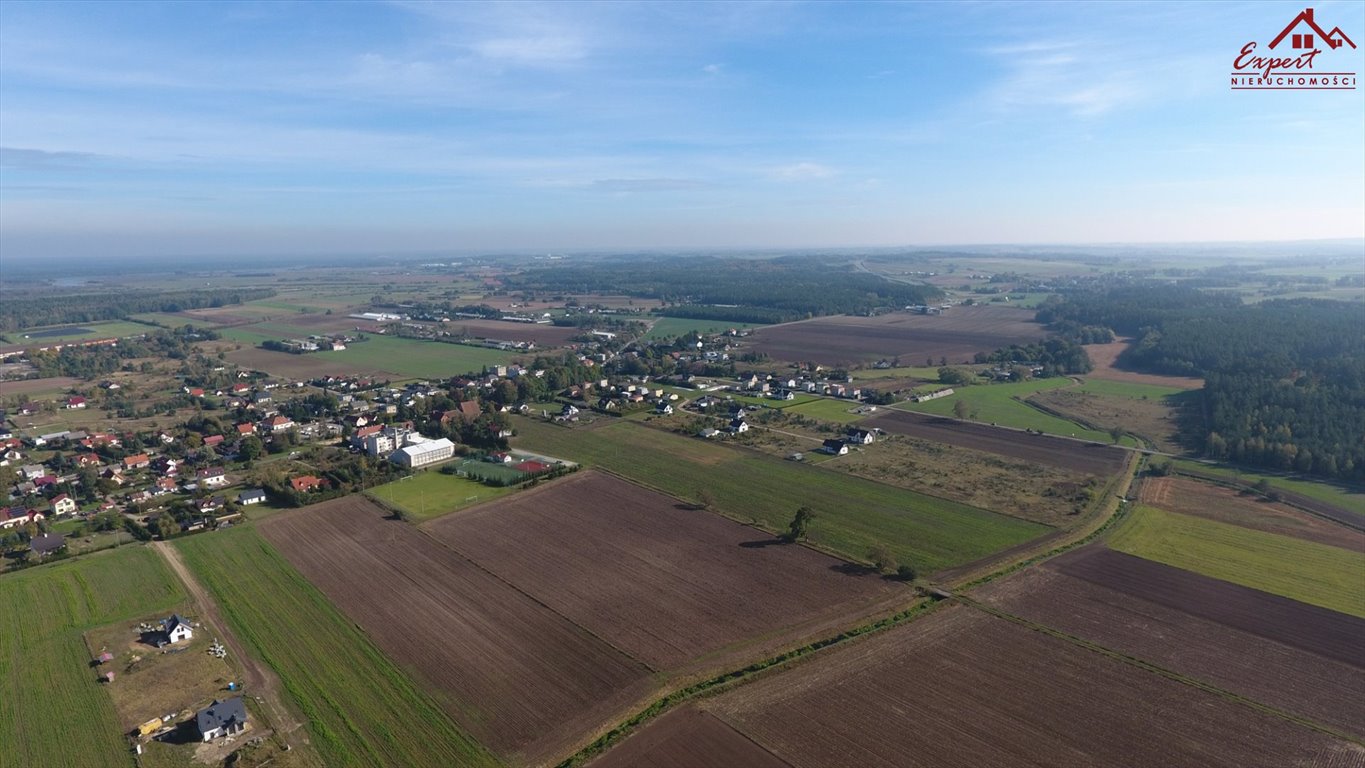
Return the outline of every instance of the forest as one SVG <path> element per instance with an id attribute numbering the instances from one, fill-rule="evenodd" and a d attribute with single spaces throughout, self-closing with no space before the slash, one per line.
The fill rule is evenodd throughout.
<path id="1" fill-rule="evenodd" d="M 828 314 L 856 314 L 923 303 L 942 294 L 936 288 L 891 281 L 873 274 L 852 271 L 850 266 L 814 257 L 790 257 L 766 260 L 714 257 L 637 259 L 625 263 L 609 260 L 592 263 L 534 269 L 506 279 L 507 289 L 570 294 L 622 294 L 659 299 L 670 305 L 666 314 L 682 317 L 766 323 L 781 322 Z"/>
<path id="2" fill-rule="evenodd" d="M 1137 340 L 1119 362 L 1138 371 L 1204 377 L 1205 455 L 1270 468 L 1355 480 L 1365 479 L 1365 335 L 1361 330 L 1362 307 L 1354 303 L 1310 299 L 1277 300 L 1248 305 L 1231 296 L 1152 282 L 1069 296 L 1039 309 L 1039 322 L 1106 325 Z"/>
<path id="3" fill-rule="evenodd" d="M 157 291 L 127 291 L 64 295 L 58 301 L 48 294 L 9 293 L 0 302 L 0 333 L 44 326 L 125 319 L 132 314 L 158 312 L 177 312 L 193 309 L 222 307 L 275 296 L 274 289 L 250 288 L 232 288 L 211 290 Z"/>

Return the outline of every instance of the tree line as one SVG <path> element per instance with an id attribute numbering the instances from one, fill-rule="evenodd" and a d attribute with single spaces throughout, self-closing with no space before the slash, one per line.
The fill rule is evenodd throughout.
<path id="1" fill-rule="evenodd" d="M 275 290 L 264 288 L 226 288 L 222 289 L 175 291 L 120 291 L 56 296 L 50 293 L 7 295 L 0 304 L 0 333 L 35 327 L 126 319 L 134 313 L 177 312 L 193 309 L 216 308 L 274 296 Z"/>

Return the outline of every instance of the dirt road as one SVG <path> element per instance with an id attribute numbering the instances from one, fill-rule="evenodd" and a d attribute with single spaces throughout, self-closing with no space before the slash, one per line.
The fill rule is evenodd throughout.
<path id="1" fill-rule="evenodd" d="M 152 548 L 158 551 L 185 587 L 197 609 L 200 620 L 212 625 L 217 637 L 227 648 L 243 671 L 245 692 L 260 703 L 267 713 L 271 726 L 291 748 L 308 742 L 306 733 L 299 733 L 302 723 L 295 718 L 284 704 L 281 696 L 282 684 L 273 671 L 248 654 L 232 632 L 215 601 L 184 563 L 178 551 L 166 541 L 151 542 Z"/>

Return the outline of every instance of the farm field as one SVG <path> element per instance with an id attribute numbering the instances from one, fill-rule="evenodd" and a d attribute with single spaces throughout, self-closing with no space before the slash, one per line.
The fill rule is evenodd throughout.
<path id="1" fill-rule="evenodd" d="M 0 397 L 52 397 L 65 392 L 73 387 L 85 384 L 81 379 L 70 377 L 49 377 L 43 378 L 0 382 Z"/>
<path id="2" fill-rule="evenodd" d="M 1182 449 L 1179 440 L 1177 419 L 1179 403 L 1174 396 L 1184 391 L 1094 379 L 1089 379 L 1080 387 L 1047 390 L 1031 395 L 1028 400 L 1081 424 L 1088 424 L 1101 429 L 1118 428 L 1146 439 L 1156 450 L 1178 454 Z M 1152 394 L 1128 394 L 1124 390 L 1139 387 L 1153 390 Z"/>
<path id="3" fill-rule="evenodd" d="M 1197 476 L 1202 475 L 1249 485 L 1264 481 L 1271 487 L 1280 491 L 1286 500 L 1328 517 L 1346 522 L 1357 527 L 1365 526 L 1365 491 L 1347 487 L 1327 481 L 1305 479 L 1299 477 L 1245 470 L 1217 464 L 1184 460 L 1178 460 L 1174 462 L 1177 471 Z"/>
<path id="4" fill-rule="evenodd" d="M 968 404 L 969 412 L 977 414 L 972 420 L 1019 429 L 1031 429 L 1057 435 L 1107 443 L 1113 442 L 1111 436 L 1105 431 L 1088 429 L 1076 423 L 1041 411 L 1026 404 L 1024 400 L 1038 392 L 1054 390 L 1071 386 L 1075 383 L 1066 378 L 1047 378 L 1014 383 L 991 384 L 958 388 L 953 395 L 921 403 L 902 402 L 895 405 L 893 409 L 942 416 L 953 416 L 956 401 L 962 400 Z M 1132 444 L 1131 438 L 1124 438 L 1125 443 Z"/>
<path id="5" fill-rule="evenodd" d="M 586 764 L 592 768 L 634 768 L 647 765 L 653 768 L 697 768 L 701 766 L 759 768 L 788 768 L 788 764 L 714 716 L 691 707 L 681 707 L 668 712 L 597 759 Z"/>
<path id="6" fill-rule="evenodd" d="M 211 591 L 237 636 L 281 677 L 289 696 L 305 716 L 313 747 L 328 766 L 412 765 L 417 766 L 494 766 L 498 763 L 444 714 L 439 705 L 297 572 L 251 526 L 178 540 L 175 544 L 198 577 Z"/>
<path id="7" fill-rule="evenodd" d="M 1111 548 L 1169 565 L 1355 616 L 1365 617 L 1365 553 L 1283 536 L 1135 504 L 1129 516 L 1108 540 Z"/>
<path id="8" fill-rule="evenodd" d="M 7 332 L 0 336 L 0 342 L 6 345 L 27 347 L 32 346 L 42 346 L 62 342 L 126 337 L 143 334 L 155 329 L 140 323 L 117 320 L 73 325 L 28 328 L 21 330 Z"/>
<path id="9" fill-rule="evenodd" d="M 1093 476 L 1073 470 L 1060 468 L 1046 462 L 1028 461 L 940 442 L 932 442 L 897 434 L 885 435 L 872 446 L 856 448 L 847 455 L 821 462 L 823 468 L 852 474 L 1048 525 L 1063 527 L 1074 524 L 1079 513 L 1090 505 L 1084 491 Z"/>
<path id="10" fill-rule="evenodd" d="M 185 601 L 185 595 L 160 559 L 146 547 L 128 546 L 0 577 L 0 720 L 0 764 L 40 768 L 131 767 L 133 762 L 112 698 L 98 683 L 82 633 L 107 624 L 131 620 L 154 612 L 167 611 Z"/>
<path id="11" fill-rule="evenodd" d="M 1005 611 L 1232 692 L 1361 737 L 1365 737 L 1365 651 L 1357 642 L 1365 630 L 1364 620 L 1091 545 L 978 589 L 974 597 Z"/>
<path id="12" fill-rule="evenodd" d="M 1046 435 L 1030 434 L 983 424 L 896 410 L 883 410 L 861 426 L 880 428 L 887 432 L 1045 464 L 1072 471 L 1103 476 L 1112 475 L 1123 467 L 1126 457 L 1125 451 L 1106 445 L 1098 445 Z"/>
<path id="13" fill-rule="evenodd" d="M 969 362 L 977 352 L 990 352 L 1013 343 L 1026 343 L 1044 338 L 1045 330 L 1033 321 L 1033 313 L 1009 307 L 953 307 L 939 316 L 916 315 L 900 312 L 871 317 L 843 316 L 824 317 L 762 328 L 749 337 L 751 347 L 775 360 L 795 363 L 814 362 L 829 365 L 853 365 L 898 357 L 911 362 L 946 357 L 951 364 Z"/>
<path id="14" fill-rule="evenodd" d="M 786 409 L 790 412 L 826 421 L 845 424 L 855 423 L 866 418 L 866 414 L 851 412 L 861 406 L 855 401 L 827 398 L 818 398 L 807 402 L 794 405 Z"/>
<path id="15" fill-rule="evenodd" d="M 886 544 L 901 562 L 913 563 L 923 574 L 970 562 L 1047 533 L 1043 526 L 859 478 L 620 421 L 593 429 L 570 429 L 527 418 L 518 418 L 518 446 L 598 466 L 682 499 L 693 500 L 703 488 L 715 496 L 717 509 L 738 520 L 755 520 L 770 531 L 785 531 L 797 508 L 808 504 L 818 514 L 809 534 L 810 541 L 861 560 L 874 545 Z"/>
<path id="16" fill-rule="evenodd" d="M 1143 384 L 1187 390 L 1203 388 L 1203 380 L 1195 377 L 1170 376 L 1141 373 L 1121 369 L 1116 366 L 1118 356 L 1130 346 L 1134 339 L 1120 339 L 1107 344 L 1094 344 L 1084 346 L 1094 368 L 1086 376 L 1090 378 L 1120 382 Z"/>
<path id="17" fill-rule="evenodd" d="M 758 326 L 754 324 L 720 320 L 707 320 L 671 317 L 658 317 L 644 338 L 652 340 L 673 337 L 693 332 L 704 334 L 722 333 L 730 329 L 749 329 L 763 326 Z"/>
<path id="18" fill-rule="evenodd" d="M 1359 765 L 1365 756 L 1361 747 L 1140 669 L 1072 643 L 968 607 L 945 607 L 927 616 L 696 704 L 795 767 L 875 766 L 1146 765 L 1199 768 L 1259 765 Z M 647 727 L 636 738 L 649 736 Z"/>
<path id="19" fill-rule="evenodd" d="M 400 508 L 418 522 L 435 518 L 463 508 L 504 496 L 516 489 L 509 487 L 494 487 L 469 479 L 432 470 L 415 474 L 406 478 L 372 488 L 366 493 L 391 506 Z"/>
<path id="20" fill-rule="evenodd" d="M 385 512 L 361 497 L 351 496 L 275 517 L 260 524 L 264 535 L 394 662 L 411 671 L 459 726 L 502 758 L 513 764 L 541 764 L 569 751 L 575 742 L 644 698 L 656 684 L 641 665 L 412 526 L 386 518 Z M 420 744 L 422 730 L 393 726 Z M 462 764 L 459 759 L 443 761 L 447 765 Z M 418 762 L 436 764 L 434 756 Z M 422 719 L 403 718 L 410 725 Z"/>
<path id="21" fill-rule="evenodd" d="M 1252 529 L 1340 547 L 1355 552 L 1365 552 L 1365 532 L 1332 523 L 1280 503 L 1272 502 L 1253 494 L 1244 494 L 1229 488 L 1180 476 L 1144 478 L 1138 500 L 1148 506 Z"/>
<path id="22" fill-rule="evenodd" d="M 581 329 L 572 327 L 456 317 L 451 317 L 450 322 L 438 325 L 442 330 L 458 335 L 518 342 L 533 342 L 539 347 L 552 347 L 565 345 L 573 337 L 585 332 Z"/>
<path id="23" fill-rule="evenodd" d="M 255 348 L 228 352 L 226 357 L 239 365 L 290 378 L 310 378 L 325 375 L 365 375 L 398 380 L 418 378 L 439 378 L 479 371 L 483 366 L 505 364 L 519 358 L 517 354 L 472 346 L 371 335 L 368 340 L 350 345 L 342 351 L 298 355 Z M 237 334 L 254 332 L 247 329 L 231 329 Z"/>
<path id="24" fill-rule="evenodd" d="M 804 636 L 822 624 L 852 624 L 859 618 L 913 597 L 911 589 L 873 574 L 844 571 L 844 562 L 801 546 L 777 545 L 764 533 L 607 474 L 589 470 L 425 526 L 428 533 L 526 594 L 655 670 L 672 670 L 705 656 L 737 651 L 741 644 L 772 648 Z"/>

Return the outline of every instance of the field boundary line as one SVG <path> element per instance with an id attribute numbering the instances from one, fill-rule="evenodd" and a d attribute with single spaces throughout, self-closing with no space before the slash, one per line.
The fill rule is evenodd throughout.
<path id="1" fill-rule="evenodd" d="M 1056 638 L 1130 666 L 1156 674 L 1164 678 L 1199 689 L 1211 694 L 1318 732 L 1365 747 L 1365 739 L 1339 731 L 1307 717 L 1292 713 L 1233 692 L 1216 685 L 1174 671 L 1137 657 L 1128 655 L 1099 644 L 963 596 L 953 596 L 955 600 L 966 606 L 1046 635 Z"/>
<path id="2" fill-rule="evenodd" d="M 1261 495 L 1253 485 L 1211 475 L 1207 475 L 1188 469 L 1182 469 L 1172 466 L 1172 474 L 1181 475 L 1199 481 L 1238 491 L 1250 491 Z M 1320 519 L 1351 529 L 1365 532 L 1365 516 L 1358 525 L 1348 520 L 1333 518 L 1322 513 L 1305 507 L 1286 497 L 1283 489 L 1275 488 L 1280 494 L 1278 502 Z M 1344 513 L 1358 517 L 1353 511 L 1339 507 L 1326 502 L 1318 502 L 1326 504 Z"/>

